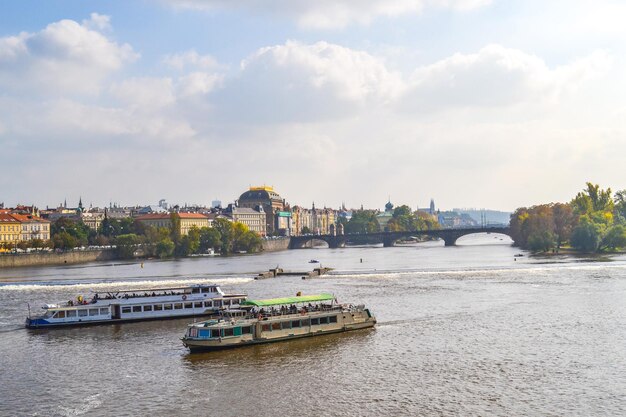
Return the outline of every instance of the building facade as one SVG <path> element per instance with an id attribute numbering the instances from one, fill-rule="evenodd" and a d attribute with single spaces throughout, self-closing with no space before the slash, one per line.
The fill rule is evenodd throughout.
<path id="1" fill-rule="evenodd" d="M 21 233 L 21 223 L 8 213 L 6 212 L 0 212 L 0 245 L 7 246 L 15 245 L 20 239 Z"/>
<path id="2" fill-rule="evenodd" d="M 236 203 L 237 207 L 254 209 L 260 205 L 262 207 L 266 217 L 266 232 L 269 236 L 274 234 L 279 230 L 276 226 L 276 214 L 279 212 L 284 211 L 285 202 L 279 194 L 274 191 L 273 187 L 265 186 L 260 187 L 250 187 L 250 189 L 242 194 L 240 196 Z"/>
<path id="3" fill-rule="evenodd" d="M 267 234 L 266 220 L 267 218 L 262 206 L 258 206 L 256 209 L 245 207 L 235 207 L 231 205 L 225 210 L 225 213 L 231 216 L 233 222 L 238 222 L 246 225 L 250 230 L 255 232 L 261 236 L 266 236 Z"/>
<path id="4" fill-rule="evenodd" d="M 180 234 L 184 236 L 188 234 L 190 229 L 194 227 L 200 228 L 205 227 L 209 227 L 209 220 L 206 215 L 198 213 L 175 213 L 174 215 L 180 219 Z M 158 228 L 166 228 L 171 229 L 172 225 L 171 217 L 171 213 L 157 213 L 153 214 L 149 214 L 137 217 L 136 220 L 143 224 L 143 225 Z"/>
<path id="5" fill-rule="evenodd" d="M 48 240 L 51 238 L 50 233 L 50 226 L 51 222 L 49 221 L 33 215 L 15 214 L 9 214 L 20 223 L 20 240 L 25 241 L 34 240 L 32 239 Z"/>

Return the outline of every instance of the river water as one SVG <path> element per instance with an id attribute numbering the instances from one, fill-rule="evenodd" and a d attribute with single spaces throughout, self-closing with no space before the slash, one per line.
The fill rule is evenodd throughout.
<path id="1" fill-rule="evenodd" d="M 496 235 L 477 235 L 461 238 L 457 247 L 444 247 L 440 241 L 393 248 L 372 247 L 298 250 L 227 258 L 199 258 L 139 263 L 104 263 L 67 267 L 0 269 L 0 415 L 65 416 L 87 415 L 294 416 L 508 415 L 626 415 L 626 256 L 579 258 L 569 257 L 513 257 L 521 251 L 510 246 L 508 238 Z M 331 292 L 342 302 L 365 303 L 378 318 L 376 329 L 217 352 L 190 355 L 180 342 L 188 319 L 78 328 L 30 331 L 22 328 L 28 302 L 32 306 L 69 299 L 90 291 L 187 284 L 213 281 L 229 292 L 245 292 L 252 298 L 259 298 Z M 311 257 L 335 269 L 331 275 L 309 280 L 291 277 L 254 281 L 254 274 L 276 266 L 292 270 L 311 270 Z"/>

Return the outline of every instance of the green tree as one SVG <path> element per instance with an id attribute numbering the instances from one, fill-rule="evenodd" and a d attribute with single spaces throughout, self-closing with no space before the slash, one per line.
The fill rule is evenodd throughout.
<path id="1" fill-rule="evenodd" d="M 200 253 L 206 253 L 210 249 L 221 249 L 221 236 L 218 230 L 214 228 L 204 227 L 200 229 L 200 236 L 199 249 Z"/>
<path id="2" fill-rule="evenodd" d="M 177 245 L 181 238 L 181 225 L 180 216 L 176 213 L 171 213 L 170 216 L 170 220 L 171 224 L 170 229 L 170 237 L 172 241 Z"/>
<path id="3" fill-rule="evenodd" d="M 61 218 L 51 224 L 51 235 L 53 238 L 55 234 L 65 232 L 72 236 L 75 241 L 75 246 L 85 246 L 89 243 L 90 237 L 95 238 L 96 233 L 93 231 L 81 221 L 77 221 L 67 218 Z M 66 240 L 66 244 L 70 242 Z"/>
<path id="4" fill-rule="evenodd" d="M 125 235 L 120 235 L 115 238 L 116 250 L 120 258 L 125 259 L 130 259 L 134 257 L 134 254 L 138 247 L 142 242 L 141 237 L 135 234 L 123 234 Z"/>
<path id="5" fill-rule="evenodd" d="M 380 225 L 376 217 L 376 212 L 372 210 L 359 210 L 354 212 L 351 218 L 348 222 L 345 227 L 345 234 L 362 233 L 373 233 L 380 232 Z"/>
<path id="6" fill-rule="evenodd" d="M 554 233 L 556 250 L 558 252 L 562 244 L 570 239 L 573 227 L 576 223 L 576 218 L 570 205 L 559 203 L 557 203 L 552 206 L 552 213 L 554 224 Z"/>
<path id="7" fill-rule="evenodd" d="M 168 237 L 161 239 L 156 245 L 155 254 L 161 259 L 169 257 L 173 255 L 175 249 L 175 245 L 173 241 Z"/>
<path id="8" fill-rule="evenodd" d="M 62 231 L 57 233 L 52 237 L 53 247 L 56 249 L 61 249 L 65 250 L 74 248 L 77 246 L 77 242 L 76 238 L 66 231 Z"/>
<path id="9" fill-rule="evenodd" d="M 199 249 L 200 245 L 200 230 L 196 227 L 192 227 L 189 231 L 187 235 L 181 237 L 175 249 L 175 254 L 182 257 L 197 253 Z"/>
<path id="10" fill-rule="evenodd" d="M 607 232 L 603 238 L 600 245 L 600 249 L 606 248 L 614 250 L 620 248 L 626 247 L 626 225 L 618 224 L 611 227 Z"/>
<path id="11" fill-rule="evenodd" d="M 220 251 L 223 254 L 228 254 L 232 253 L 233 249 L 234 233 L 233 227 L 233 223 L 225 219 L 218 218 L 214 220 L 213 224 L 213 228 L 219 232 L 221 240 Z"/>
<path id="12" fill-rule="evenodd" d="M 584 252 L 594 252 L 598 250 L 601 239 L 601 231 L 599 226 L 591 221 L 587 215 L 581 217 L 579 223 L 573 230 L 570 242 L 574 248 Z"/>

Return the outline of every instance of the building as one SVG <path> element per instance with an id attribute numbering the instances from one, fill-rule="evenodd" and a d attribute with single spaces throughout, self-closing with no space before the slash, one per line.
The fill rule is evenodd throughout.
<path id="1" fill-rule="evenodd" d="M 231 204 L 224 212 L 225 214 L 230 216 L 233 222 L 238 222 L 246 225 L 250 230 L 255 232 L 261 236 L 267 236 L 266 219 L 266 214 L 262 206 L 257 206 L 257 208 L 237 207 Z"/>
<path id="2" fill-rule="evenodd" d="M 276 216 L 278 212 L 284 211 L 285 203 L 281 196 L 274 191 L 273 187 L 265 186 L 260 187 L 252 187 L 247 191 L 241 194 L 235 205 L 242 208 L 249 208 L 253 209 L 259 206 L 263 207 L 266 217 L 266 231 L 268 235 L 274 235 L 278 230 Z"/>
<path id="3" fill-rule="evenodd" d="M 4 211 L 0 211 L 0 245 L 5 246 L 9 246 L 14 245 L 20 240 L 21 230 L 21 225 L 18 220 L 8 213 Z"/>
<path id="4" fill-rule="evenodd" d="M 187 235 L 190 229 L 194 227 L 200 228 L 209 227 L 209 220 L 206 215 L 198 213 L 174 213 L 174 215 L 180 219 L 180 233 L 182 236 Z M 144 225 L 159 228 L 166 228 L 171 229 L 172 225 L 170 213 L 155 213 L 153 214 L 146 214 L 135 219 Z"/>
<path id="5" fill-rule="evenodd" d="M 377 215 L 376 218 L 380 226 L 380 230 L 385 231 L 387 230 L 387 225 L 389 221 L 393 218 L 394 209 L 394 205 L 388 199 L 388 203 L 385 204 L 385 210 L 384 212 Z"/>
<path id="6" fill-rule="evenodd" d="M 27 241 L 35 239 L 48 240 L 51 238 L 50 233 L 50 226 L 51 222 L 49 221 L 33 215 L 15 214 L 9 214 L 20 223 L 20 240 Z"/>

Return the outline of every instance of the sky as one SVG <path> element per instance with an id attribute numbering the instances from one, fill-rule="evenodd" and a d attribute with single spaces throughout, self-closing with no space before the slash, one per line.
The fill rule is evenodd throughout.
<path id="1" fill-rule="evenodd" d="M 433 197 L 438 208 L 469 207 L 511 211 L 520 206 L 568 201 L 590 181 L 617 190 L 626 188 L 626 34 L 626 2 L 603 0 L 317 0 L 184 0 L 38 1 L 0 2 L 0 202 L 54 207 L 66 199 L 74 207 L 80 196 L 86 205 L 148 205 L 163 198 L 172 204 L 209 204 L 215 199 L 230 203 L 251 186 L 270 185 L 292 205 L 383 208 L 389 197 L 393 203 L 425 208 Z"/>

